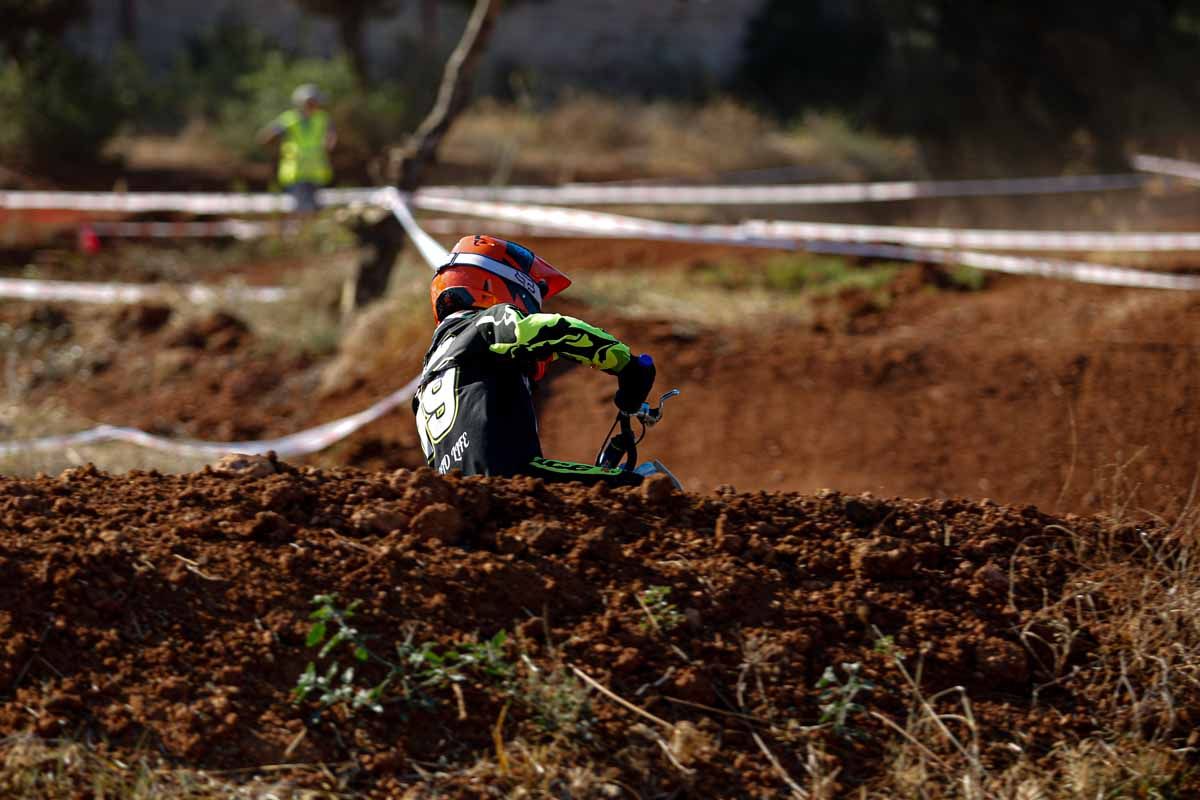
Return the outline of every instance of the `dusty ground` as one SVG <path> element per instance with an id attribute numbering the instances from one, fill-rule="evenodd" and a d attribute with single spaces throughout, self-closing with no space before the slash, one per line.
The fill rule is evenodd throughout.
<path id="1" fill-rule="evenodd" d="M 48 478 L 0 478 L 0 733 L 87 742 L 113 758 L 234 772 L 278 763 L 307 765 L 269 773 L 296 786 L 378 796 L 483 796 L 486 787 L 583 796 L 781 796 L 787 774 L 838 796 L 864 788 L 888 797 L 915 757 L 888 722 L 907 730 L 954 774 L 963 762 L 913 702 L 938 696 L 931 713 L 971 715 L 954 733 L 980 744 L 971 769 L 997 775 L 1019 767 L 1053 775 L 1066 743 L 1136 731 L 1174 754 L 1158 775 L 1184 775 L 1199 702 L 1185 661 L 1164 705 L 1147 693 L 1134 703 L 1116 681 L 1104 612 L 1121 610 L 1124 587 L 1152 584 L 1079 574 L 1086 553 L 1100 549 L 1121 560 L 1173 535 L 1155 524 L 1132 527 L 1069 514 L 1136 504 L 1167 513 L 1185 496 L 1197 472 L 1200 297 L 1000 277 L 971 292 L 948 289 L 941 273 L 915 265 L 899 271 L 882 296 L 854 289 L 827 296 L 804 315 L 759 315 L 741 324 L 705 324 L 703 315 L 668 319 L 565 298 L 556 308 L 601 323 L 659 362 L 659 387 L 684 389 L 642 450 L 669 463 L 692 492 L 549 489 L 535 482 L 445 478 L 407 469 L 420 464 L 411 417 L 404 408 L 302 464 L 255 463 L 227 472 L 110 475 L 86 467 Z M 123 310 L 9 302 L 0 308 L 8 394 L 65 407 L 75 419 L 135 425 L 158 433 L 214 439 L 275 436 L 361 409 L 418 370 L 430 328 L 421 303 L 373 317 L 335 348 L 278 342 L 250 311 L 137 306 Z M 306 644 L 314 595 L 333 592 L 342 608 L 361 600 L 354 622 L 373 652 L 398 664 L 380 713 L 290 696 L 306 665 L 356 664 L 347 645 L 322 658 Z M 576 368 L 555 370 L 540 390 L 546 452 L 589 461 L 610 419 L 611 378 Z M 755 270 L 766 253 L 627 242 L 536 242 L 550 260 L 588 272 L 627 265 L 699 270 L 733 259 Z M 211 265 L 204 279 L 273 283 L 287 274 L 286 260 Z M 352 687 L 374 686 L 390 670 L 374 657 L 359 666 Z M 1159 679 L 1151 667 L 1130 679 L 1139 692 Z M 1184 797 L 1196 789 L 1177 776 L 1169 789 Z M 853 668 L 873 687 L 851 692 Z M 324 312 L 337 296 L 313 295 Z M 1191 635 L 1161 623 L 1179 643 Z"/>
<path id="2" fill-rule="evenodd" d="M 1200 298 L 1191 294 L 1088 286 L 1033 279 L 995 277 L 976 292 L 937 290 L 937 273 L 914 266 L 899 274 L 882 306 L 863 292 L 849 291 L 822 301 L 812 317 L 758 316 L 741 325 L 713 326 L 699 319 L 629 318 L 613 307 L 592 308 L 566 297 L 555 307 L 605 326 L 659 362 L 659 389 L 682 388 L 663 425 L 651 433 L 642 450 L 672 466 L 692 491 L 710 491 L 718 485 L 808 492 L 823 487 L 920 497 L 976 496 L 1076 512 L 1105 508 L 1115 481 L 1138 488 L 1145 507 L 1165 510 L 1186 496 L 1197 474 L 1200 416 L 1195 413 L 1200 381 Z M 419 303 L 395 321 L 387 352 L 342 352 L 341 363 L 359 364 L 348 378 L 330 381 L 326 369 L 331 354 L 266 346 L 264 331 L 244 328 L 237 314 L 131 309 L 45 308 L 13 303 L 0 310 L 8 325 L 66 331 L 61 350 L 83 330 L 107 331 L 105 343 L 87 347 L 88 372 L 46 369 L 31 390 L 33 399 L 62 402 L 83 419 L 135 425 L 155 432 L 215 439 L 267 438 L 356 411 L 405 382 L 418 369 L 429 329 Z M 608 423 L 610 378 L 579 368 L 557 370 L 541 387 L 544 449 L 556 457 L 591 460 Z M 553 260 L 587 274 L 611 265 L 660 263 L 687 270 L 740 257 L 748 270 L 768 256 L 757 251 L 632 242 L 535 242 Z M 403 408 L 314 459 L 315 463 L 394 467 L 420 464 L 410 416 Z M 252 267 L 250 278 L 261 283 L 287 265 L 278 261 Z"/>
<path id="3" fill-rule="evenodd" d="M 114 758 L 161 757 L 166 763 L 226 771 L 279 763 L 327 764 L 327 773 L 298 769 L 295 781 L 395 798 L 420 779 L 449 796 L 484 796 L 479 763 L 510 754 L 508 778 L 492 770 L 488 785 L 511 788 L 526 779 L 518 766 L 558 748 L 542 785 L 577 796 L 778 796 L 786 789 L 764 746 L 792 776 L 818 770 L 846 791 L 884 779 L 892 755 L 880 748 L 891 736 L 882 716 L 904 726 L 913 692 L 902 670 L 917 674 L 925 698 L 959 684 L 969 696 L 986 769 L 1001 771 L 1022 753 L 1041 758 L 1055 742 L 1087 734 L 1119 717 L 1119 698 L 1090 698 L 1065 669 L 1090 663 L 1094 639 L 1084 629 L 1062 664 L 1038 644 L 1039 620 L 1077 569 L 1078 541 L 1099 541 L 1100 522 L 966 500 L 910 501 L 825 494 L 682 495 L 660 481 L 637 490 L 548 489 L 536 481 L 440 478 L 425 470 L 384 473 L 294 467 L 261 459 L 223 470 L 172 476 L 144 472 L 115 477 L 87 467 L 36 480 L 0 479 L 0 735 L 26 731 L 92 742 Z M 311 597 L 336 592 L 343 607 L 361 600 L 354 622 L 373 651 L 390 658 L 394 644 L 430 642 L 442 654 L 506 631 L 486 670 L 464 667 L 461 682 L 432 682 L 406 693 L 397 677 L 379 713 L 290 700 L 306 662 L 355 664 L 347 648 L 323 659 L 307 643 Z M 1184 738 L 1200 707 L 1194 692 L 1180 692 L 1166 742 Z M 647 718 L 584 686 L 580 672 L 658 719 Z M 848 697 L 846 664 L 857 664 L 873 688 Z M 846 700 L 841 724 L 821 723 L 823 703 Z M 360 663 L 358 682 L 367 687 L 385 676 L 384 666 Z M 835 670 L 835 688 L 816 686 L 827 666 Z M 1137 547 L 1133 532 L 1109 545 Z"/>

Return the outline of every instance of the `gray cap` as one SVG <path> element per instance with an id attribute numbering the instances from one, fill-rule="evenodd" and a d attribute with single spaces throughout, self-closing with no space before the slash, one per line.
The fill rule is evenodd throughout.
<path id="1" fill-rule="evenodd" d="M 324 96 L 316 84 L 308 83 L 296 87 L 292 94 L 292 101 L 295 106 L 302 106 L 311 101 L 319 103 L 324 103 Z"/>

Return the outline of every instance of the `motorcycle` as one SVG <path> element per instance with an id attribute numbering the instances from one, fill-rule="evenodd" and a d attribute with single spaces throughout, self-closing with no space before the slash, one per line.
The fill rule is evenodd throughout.
<path id="1" fill-rule="evenodd" d="M 660 422 L 663 417 L 663 408 L 667 400 L 682 393 L 676 388 L 660 396 L 657 407 L 653 407 L 647 402 L 643 402 L 638 412 L 631 414 L 619 410 L 594 463 L 605 468 L 631 471 L 646 477 L 657 474 L 666 475 L 677 489 L 682 490 L 682 485 L 673 473 L 656 458 L 637 465 L 638 445 L 646 434 L 647 430 Z M 632 422 L 636 419 L 641 425 L 641 431 L 635 436 Z"/>

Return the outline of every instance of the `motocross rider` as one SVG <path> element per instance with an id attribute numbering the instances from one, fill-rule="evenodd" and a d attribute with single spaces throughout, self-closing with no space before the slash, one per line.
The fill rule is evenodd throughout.
<path id="1" fill-rule="evenodd" d="M 543 458 L 531 390 L 532 383 L 541 378 L 549 361 L 561 356 L 617 376 L 616 407 L 627 413 L 636 413 L 654 385 L 655 369 L 649 356 L 632 357 L 629 347 L 605 331 L 573 317 L 541 312 L 542 302 L 567 288 L 571 280 L 522 245 L 487 235 L 463 236 L 432 280 L 430 295 L 437 327 L 427 354 L 413 405 L 421 445 L 429 466 L 443 474 L 457 468 L 467 475 L 533 475 L 549 481 L 637 485 L 643 477 L 629 471 Z"/>

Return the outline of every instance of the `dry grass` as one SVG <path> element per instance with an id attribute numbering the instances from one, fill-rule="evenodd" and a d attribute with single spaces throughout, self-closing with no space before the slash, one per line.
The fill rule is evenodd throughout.
<path id="1" fill-rule="evenodd" d="M 391 374 L 399 380 L 407 380 L 420 365 L 433 329 L 429 300 L 430 269 L 411 248 L 407 248 L 393 272 L 387 296 L 353 317 L 348 319 L 333 359 L 323 368 L 322 392 L 332 393 L 348 387 L 359 380 Z M 398 376 L 397 369 L 404 371 Z"/>
<path id="2" fill-rule="evenodd" d="M 824 177 L 848 179 L 909 175 L 920 170 L 916 150 L 911 142 L 885 139 L 854 130 L 834 117 L 814 116 L 787 130 L 731 99 L 718 99 L 701 106 L 664 101 L 637 103 L 586 94 L 566 98 L 544 112 L 485 100 L 462 115 L 444 143 L 443 160 L 484 167 L 497 182 L 506 182 L 515 169 L 538 173 L 553 181 L 579 181 L 637 177 L 711 178 L 720 173 L 779 167 L 808 167 Z"/>
<path id="3" fill-rule="evenodd" d="M 909 688 L 909 714 L 902 722 L 871 712 L 895 733 L 888 778 L 863 797 L 889 797 L 1038 800 L 1090 800 L 1094 798 L 1166 798 L 1187 796 L 1180 785 L 1196 772 L 1197 714 L 1200 709 L 1200 572 L 1195 568 L 1200 544 L 1200 507 L 1191 496 L 1172 518 L 1132 510 L 1134 490 L 1117 478 L 1114 501 L 1098 534 L 1057 526 L 1047 534 L 1060 537 L 1072 548 L 1079 567 L 1059 598 L 1049 598 L 1041 610 L 1023 622 L 1020 632 L 1036 674 L 1045 680 L 1034 691 L 1033 703 L 1054 688 L 1066 689 L 1085 701 L 1097 731 L 1082 739 L 1063 738 L 1046 754 L 1022 748 L 1020 731 L 1013 731 L 1014 740 L 990 741 L 977 725 L 970 697 L 959 687 L 928 697 L 921 691 L 920 678 L 896 660 Z"/>
<path id="4" fill-rule="evenodd" d="M 344 325 L 338 305 L 346 281 L 353 272 L 355 257 L 343 228 L 331 215 L 325 215 L 294 236 L 275 242 L 240 243 L 225 247 L 193 243 L 180 251 L 159 247 L 127 246 L 112 254 L 126 272 L 182 282 L 224 276 L 221 287 L 234 288 L 244 285 L 238 276 L 243 270 L 267 267 L 276 272 L 276 281 L 291 293 L 278 303 L 226 302 L 195 304 L 175 301 L 170 326 L 177 329 L 218 310 L 225 310 L 244 320 L 254 332 L 256 349 L 289 357 L 301 352 L 315 358 L 331 356 L 338 348 Z M 116 359 L 139 359 L 142 369 L 133 373 L 131 389 L 154 391 L 161 375 L 171 370 L 178 352 L 166 349 L 129 348 L 112 339 L 111 325 L 115 312 L 111 307 L 65 305 L 70 324 L 53 327 L 36 319 L 39 304 L 29 303 L 31 322 L 0 324 L 0 340 L 5 354 L 0 359 L 0 439 L 15 440 L 78 432 L 112 420 L 90 420 L 70 411 L 69 404 L 56 398 L 34 400 L 33 386 L 46 383 L 65 386 L 89 380 L 94 364 Z M 90 462 L 111 473 L 137 469 L 183 472 L 199 469 L 207 460 L 114 442 L 0 456 L 0 475 L 54 474 Z"/>
<path id="5" fill-rule="evenodd" d="M 288 800 L 315 800 L 335 796 L 329 793 L 297 788 L 289 783 L 260 776 L 248 776 L 244 782 L 235 782 L 230 776 L 212 774 L 197 770 L 160 768 L 145 761 L 130 763 L 108 756 L 77 742 L 43 740 L 28 736 L 13 736 L 0 741 L 0 797 L 45 800 L 73 800 L 83 797 L 99 800 L 154 800 L 161 797 L 176 800 L 214 800 L 229 798 L 246 798 Z"/>
<path id="6" fill-rule="evenodd" d="M 1105 800 L 1109 798 L 1187 798 L 1186 780 L 1194 780 L 1196 735 L 1192 716 L 1200 705 L 1200 576 L 1193 567 L 1200 524 L 1200 510 L 1192 505 L 1172 520 L 1128 512 L 1124 503 L 1103 525 L 1051 530 L 1077 558 L 1077 572 L 1059 598 L 1052 598 L 1023 626 L 1043 689 L 1055 683 L 1088 700 L 1094 730 L 1083 736 L 1065 735 L 1051 747 L 1037 746 L 1019 730 L 998 732 L 980 722 L 975 703 L 961 686 L 931 694 L 923 688 L 920 667 L 893 654 L 902 681 L 898 689 L 908 712 L 884 714 L 865 696 L 863 717 L 879 722 L 885 760 L 877 778 L 862 786 L 849 785 L 822 749 L 821 725 L 808 720 L 763 719 L 736 712 L 717 712 L 756 721 L 751 731 L 778 781 L 778 795 L 800 800 L 913 798 L 936 800 Z M 416 765 L 405 798 L 470 796 L 603 798 L 651 796 L 656 775 L 695 789 L 704 764 L 723 757 L 718 744 L 691 722 L 671 723 L 605 687 L 553 654 L 541 666 L 522 658 L 509 702 L 520 718 L 506 705 L 492 725 L 492 748 L 469 765 L 434 769 Z M 0 796 L 51 798 L 85 796 L 103 798 L 316 797 L 272 780 L 272 770 L 233 776 L 118 762 L 80 744 L 11 737 L 0 744 Z M 772 643 L 749 638 L 736 696 L 742 709 L 773 667 Z M 628 740 L 619 750 L 600 752 L 589 734 L 593 707 L 605 705 L 628 720 Z M 1086 634 L 1092 645 L 1072 656 L 1054 657 Z M 646 787 L 625 784 L 631 769 L 646 778 Z"/>

